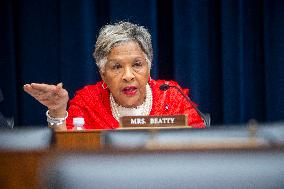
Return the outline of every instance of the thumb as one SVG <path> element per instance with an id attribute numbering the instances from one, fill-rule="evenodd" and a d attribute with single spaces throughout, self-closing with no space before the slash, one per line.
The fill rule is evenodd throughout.
<path id="1" fill-rule="evenodd" d="M 61 82 L 59 83 L 55 86 L 62 88 L 63 87 L 63 83 Z"/>
<path id="2" fill-rule="evenodd" d="M 63 90 L 63 83 L 61 82 L 57 84 L 56 87 L 55 93 L 59 94 L 61 90 L 62 88 Z"/>

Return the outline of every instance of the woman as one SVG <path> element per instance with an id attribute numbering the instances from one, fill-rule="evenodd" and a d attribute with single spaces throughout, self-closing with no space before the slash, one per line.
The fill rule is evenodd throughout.
<path id="1" fill-rule="evenodd" d="M 83 117 L 85 121 L 84 129 L 114 129 L 119 127 L 118 120 L 120 116 L 131 115 L 163 115 L 184 114 L 188 114 L 188 124 L 194 127 L 201 128 L 205 127 L 204 122 L 191 104 L 175 89 L 170 88 L 164 92 L 158 88 L 163 84 L 167 84 L 179 87 L 176 83 L 172 81 L 152 80 L 150 76 L 151 63 L 153 58 L 153 53 L 150 33 L 143 27 L 127 22 L 119 22 L 119 23 L 104 26 L 100 31 L 95 48 L 94 56 L 101 75 L 102 81 L 94 85 L 85 86 L 84 88 L 76 92 L 75 96 L 69 103 L 68 113 L 66 110 L 69 98 L 68 93 L 63 87 L 61 83 L 54 85 L 41 84 L 33 83 L 24 85 L 24 90 L 48 108 L 46 115 L 49 126 L 52 126 L 59 130 L 73 129 L 72 121 L 74 117 Z M 183 91 L 188 93 L 188 89 Z"/>

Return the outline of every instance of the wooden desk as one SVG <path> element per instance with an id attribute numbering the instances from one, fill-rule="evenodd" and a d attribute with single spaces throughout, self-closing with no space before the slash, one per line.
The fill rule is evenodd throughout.
<path id="1" fill-rule="evenodd" d="M 180 129 L 182 133 L 191 128 L 185 127 L 173 127 L 163 128 L 159 127 L 149 128 L 139 128 L 122 128 L 110 131 L 114 132 L 119 131 L 128 131 L 128 134 L 134 134 L 130 131 L 140 131 L 151 134 L 151 137 L 143 149 L 146 150 L 199 150 L 238 149 L 250 149 L 269 148 L 270 146 L 265 139 L 252 136 L 252 137 L 247 136 L 243 136 L 238 138 L 224 138 L 224 140 L 212 139 L 206 140 L 206 138 L 202 138 L 202 136 L 200 140 L 191 140 L 184 141 L 184 138 L 179 141 L 177 139 L 164 141 L 159 141 L 159 131 L 173 130 L 172 131 Z M 54 138 L 53 149 L 58 150 L 65 150 L 69 151 L 72 150 L 82 151 L 103 150 L 101 145 L 103 141 L 102 133 L 109 130 L 87 130 L 85 131 L 58 131 L 54 133 Z M 201 139 L 205 139 L 204 141 Z"/>
<path id="2" fill-rule="evenodd" d="M 39 188 L 38 170 L 41 164 L 41 160 L 51 154 L 47 151 L 33 151 L 29 152 L 9 151 L 0 151 L 0 188 L 7 189 L 15 189 L 19 188 L 26 189 L 24 188 L 30 189 L 34 189 Z"/>
<path id="3" fill-rule="evenodd" d="M 100 149 L 100 138 L 101 130 L 92 130 L 88 131 L 82 131 L 54 132 L 53 144 L 51 149 L 47 149 L 42 151 L 0 151 L 0 188 L 7 189 L 15 189 L 19 188 L 28 189 L 37 189 L 40 185 L 39 180 L 40 168 L 44 163 L 46 158 L 50 159 L 54 158 L 63 151 L 92 151 Z"/>
<path id="4" fill-rule="evenodd" d="M 87 150 L 100 150 L 101 148 L 101 136 L 102 132 L 105 132 L 109 130 L 86 130 L 84 131 L 55 131 L 54 134 L 53 144 L 53 148 L 57 150 L 78 150 L 82 151 Z M 169 130 L 182 129 L 191 129 L 190 127 L 186 126 L 187 127 L 183 126 L 179 127 L 155 127 L 147 128 L 143 127 L 127 128 L 119 128 L 115 130 L 130 130 L 128 131 L 135 130 L 145 130 L 148 132 L 157 132 L 160 130 L 166 130 L 171 129 Z"/>
<path id="5" fill-rule="evenodd" d="M 0 151 L 0 188 L 10 189 L 25 188 L 33 189 L 34 188 L 39 188 L 39 175 L 41 166 L 45 163 L 46 158 L 48 158 L 52 161 L 54 159 L 60 154 L 64 153 L 67 151 L 72 151 L 76 153 L 79 151 L 85 151 L 89 153 L 94 153 L 94 155 L 98 153 L 104 153 L 101 148 L 101 136 L 102 132 L 107 130 L 87 130 L 89 131 L 54 132 L 54 142 L 52 148 L 45 151 L 32 151 L 28 152 L 14 151 Z M 216 151 L 237 150 L 247 150 L 252 151 L 265 150 L 263 151 L 277 150 L 284 151 L 283 147 L 261 145 L 256 141 L 250 141 L 247 143 L 236 143 L 232 146 L 227 143 L 222 143 L 214 145 L 208 145 L 208 143 L 202 143 L 189 146 L 186 145 L 182 146 L 174 144 L 168 144 L 168 146 L 161 146 L 153 140 L 148 145 L 146 149 L 144 149 L 143 153 L 151 153 L 154 151 L 166 151 L 168 154 L 174 151 L 181 150 L 188 152 L 200 151 L 204 152 L 212 150 Z M 158 132 L 157 128 L 153 129 L 149 129 L 148 132 Z M 130 153 L 135 153 L 139 151 L 133 151 Z M 121 153 L 120 151 L 110 153 Z"/>
<path id="6" fill-rule="evenodd" d="M 58 131 L 54 132 L 53 148 L 57 150 L 78 150 L 82 151 L 87 150 L 100 150 L 101 148 L 101 134 L 102 132 L 106 132 L 108 130 L 88 130 L 84 131 Z M 127 128 L 119 128 L 115 130 L 145 130 L 149 132 L 156 132 L 160 130 L 173 129 L 171 130 L 184 128 L 189 129 L 191 128 L 187 127 L 183 127 L 159 127 L 147 128 L 143 127 Z"/>
<path id="7" fill-rule="evenodd" d="M 101 149 L 101 140 L 102 132 L 107 130 L 87 130 L 89 131 L 54 132 L 53 144 L 51 148 L 44 151 L 0 151 L 0 188 L 10 189 L 21 188 L 27 188 L 31 189 L 35 188 L 39 188 L 39 177 L 40 169 L 45 162 L 46 158 L 51 159 L 55 158 L 60 154 L 70 151 L 77 153 L 85 151 L 88 153 L 104 153 L 104 149 Z M 278 150 L 282 151 L 284 150 L 283 146 L 268 145 L 263 145 L 257 141 L 249 140 L 251 141 L 244 141 L 241 143 L 234 142 L 228 143 L 228 141 L 224 143 L 209 143 L 205 141 L 201 143 L 189 144 L 191 145 L 169 144 L 168 140 L 162 147 L 154 138 L 142 151 L 146 153 L 150 153 L 158 151 L 165 151 L 169 153 L 182 150 L 186 152 L 194 152 L 198 151 L 202 152 L 211 151 L 218 151 L 247 150 L 251 151 L 266 150 Z M 154 134 L 159 132 L 159 130 L 163 130 L 166 128 L 147 128 L 146 130 Z M 134 130 L 132 129 L 127 129 L 123 128 L 122 130 Z M 111 153 L 122 153 L 117 151 Z M 140 150 L 135 151 L 130 152 L 135 153 Z M 134 129 L 139 131 L 139 128 Z"/>
<path id="8" fill-rule="evenodd" d="M 104 130 L 89 130 L 87 131 L 59 131 L 54 133 L 54 139 L 53 148 L 57 150 L 98 150 L 100 149 L 101 141 L 101 132 Z"/>
<path id="9" fill-rule="evenodd" d="M 67 152 L 63 153 L 58 151 L 48 150 L 46 151 L 18 152 L 19 151 L 7 152 L 0 151 L 0 188 L 7 189 L 37 189 L 41 186 L 40 182 L 40 178 L 49 176 L 47 172 L 42 171 L 43 166 L 51 164 L 59 157 L 65 156 Z M 115 153 L 122 154 L 135 154 L 156 153 L 175 153 L 179 151 L 155 151 L 155 152 L 147 150 L 146 151 L 142 150 L 143 151 L 106 151 L 96 152 L 86 151 L 77 154 L 88 154 L 94 156 L 100 154 L 108 154 L 112 157 Z M 266 149 L 242 150 L 238 149 L 233 151 L 237 152 L 242 151 L 256 152 L 261 151 L 270 153 L 271 152 L 283 151 L 283 149 Z M 193 153 L 197 152 L 201 155 L 207 156 L 207 151 L 191 150 L 184 150 L 179 152 L 186 153 Z M 214 153 L 221 153 L 232 152 L 232 150 L 214 150 Z M 72 152 L 71 154 L 76 155 L 77 152 Z"/>

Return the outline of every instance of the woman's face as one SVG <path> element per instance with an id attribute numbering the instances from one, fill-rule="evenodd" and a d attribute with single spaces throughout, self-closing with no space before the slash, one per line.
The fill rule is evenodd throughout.
<path id="1" fill-rule="evenodd" d="M 122 43 L 112 49 L 107 58 L 107 62 L 105 66 L 105 70 L 101 70 L 101 76 L 104 81 L 107 85 L 113 96 L 116 102 L 120 105 L 126 107 L 135 107 L 142 104 L 145 98 L 146 94 L 146 86 L 150 73 L 150 71 L 143 52 L 139 46 L 136 42 L 131 41 L 129 42 Z"/>

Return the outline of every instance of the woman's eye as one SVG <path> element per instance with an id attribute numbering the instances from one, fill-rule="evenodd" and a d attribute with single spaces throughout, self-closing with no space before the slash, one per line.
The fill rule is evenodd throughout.
<path id="1" fill-rule="evenodd" d="M 133 66 L 136 67 L 141 67 L 142 66 L 142 62 L 138 61 L 134 63 Z"/>
<path id="2" fill-rule="evenodd" d="M 120 64 L 116 64 L 111 67 L 113 68 L 111 69 L 116 70 L 121 68 L 121 65 Z"/>

